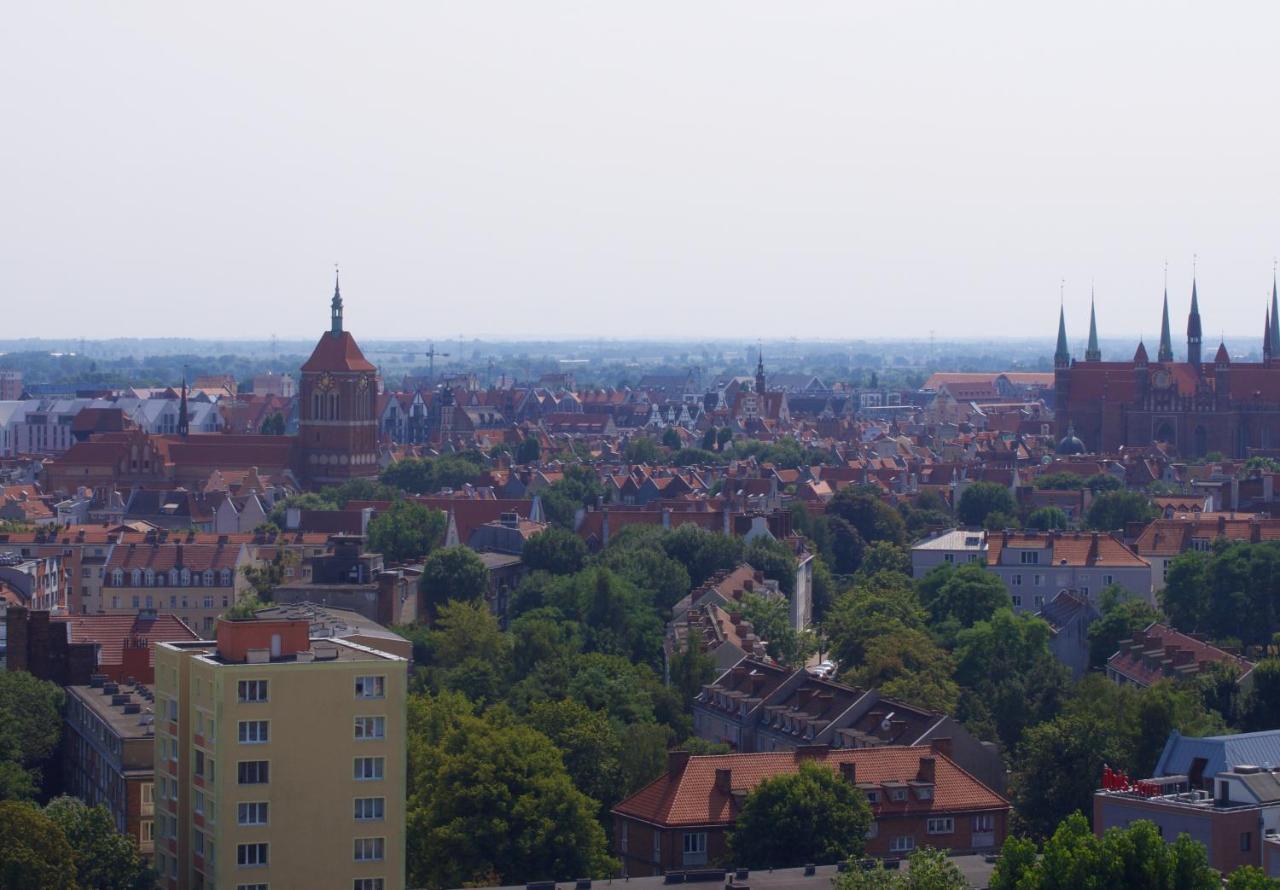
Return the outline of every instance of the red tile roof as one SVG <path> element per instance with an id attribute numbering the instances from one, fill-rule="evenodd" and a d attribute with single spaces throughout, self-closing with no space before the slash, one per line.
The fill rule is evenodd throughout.
<path id="1" fill-rule="evenodd" d="M 615 813 L 662 826 L 728 825 L 737 816 L 732 792 L 749 791 L 766 778 L 796 772 L 806 759 L 837 772 L 841 763 L 855 763 L 857 783 L 911 782 L 917 778 L 921 757 L 934 757 L 936 786 L 931 800 L 921 800 L 910 794 L 905 802 L 882 800 L 872 808 L 877 817 L 898 814 L 950 813 L 1008 809 L 1009 802 L 930 746 L 884 747 L 849 749 L 822 748 L 816 752 L 801 751 L 700 756 L 690 757 L 684 768 L 673 776 L 671 770 L 613 808 Z M 717 788 L 717 770 L 730 769 L 730 793 Z"/>
<path id="2" fill-rule="evenodd" d="M 70 643 L 93 643 L 99 645 L 98 664 L 104 666 L 123 664 L 123 650 L 125 641 L 132 638 L 142 638 L 151 643 L 199 640 L 199 635 L 176 616 L 169 614 L 160 614 L 149 617 L 138 615 L 91 615 L 53 616 L 52 621 L 68 624 Z M 154 646 L 150 646 L 150 662 L 154 665 Z"/>
<path id="3" fill-rule="evenodd" d="M 999 565 L 1002 548 L 1007 546 L 1028 549 L 1050 550 L 1049 561 L 1043 561 L 1042 565 L 1082 567 L 1138 567 L 1149 566 L 1147 562 L 1110 534 L 1085 532 L 1037 533 L 1010 532 L 988 535 L 987 565 Z"/>
<path id="4" fill-rule="evenodd" d="M 376 367 L 366 360 L 351 333 L 346 330 L 336 334 L 329 332 L 322 335 L 309 359 L 301 367 L 302 372 L 343 371 L 374 372 Z"/>

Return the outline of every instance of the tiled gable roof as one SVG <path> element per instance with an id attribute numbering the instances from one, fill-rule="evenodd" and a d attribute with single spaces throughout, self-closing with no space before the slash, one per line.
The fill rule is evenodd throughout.
<path id="1" fill-rule="evenodd" d="M 340 371 L 363 372 L 374 372 L 376 367 L 367 361 L 350 332 L 343 331 L 337 334 L 327 332 L 321 337 L 309 359 L 301 367 L 301 372 Z"/>
<path id="2" fill-rule="evenodd" d="M 672 827 L 731 824 L 737 813 L 733 792 L 749 792 L 764 779 L 796 772 L 806 760 L 838 772 L 842 763 L 855 763 L 858 783 L 910 782 L 916 779 L 922 757 L 935 757 L 936 788 L 931 800 L 920 800 L 911 794 L 905 802 L 882 801 L 872 807 L 876 815 L 902 814 L 951 813 L 1008 809 L 1008 802 L 946 757 L 927 746 L 883 747 L 878 748 L 801 750 L 789 752 L 737 754 L 690 757 L 682 770 L 667 772 L 616 806 L 612 812 L 655 824 Z M 730 769 L 730 793 L 717 787 L 717 770 Z"/>

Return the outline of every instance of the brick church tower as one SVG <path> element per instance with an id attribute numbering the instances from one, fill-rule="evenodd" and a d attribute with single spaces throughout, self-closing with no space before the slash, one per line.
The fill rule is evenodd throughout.
<path id="1" fill-rule="evenodd" d="M 376 400 L 376 368 L 366 360 L 352 335 L 343 330 L 340 288 L 335 274 L 335 289 L 331 305 L 331 328 L 321 338 L 307 362 L 301 366 L 298 451 L 302 478 L 310 484 L 338 484 L 354 478 L 374 477 L 378 474 Z"/>

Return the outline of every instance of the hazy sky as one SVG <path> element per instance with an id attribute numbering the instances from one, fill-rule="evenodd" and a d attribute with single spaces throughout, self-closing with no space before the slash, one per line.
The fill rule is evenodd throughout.
<path id="1" fill-rule="evenodd" d="M 531 335 L 801 337 L 1053 335 L 1062 276 L 1072 342 L 1085 335 L 1090 279 L 1096 280 L 1102 334 L 1157 334 L 1163 266 L 1167 258 L 1176 339 L 1183 332 L 1196 253 L 1206 342 L 1223 330 L 1257 340 L 1280 236 L 1279 4 L 1071 3 L 746 2 L 520 3 L 9 3 L 0 42 L 0 320 L 6 336 L 309 335 L 326 328 L 333 262 L 341 261 L 348 327 L 361 336 Z"/>

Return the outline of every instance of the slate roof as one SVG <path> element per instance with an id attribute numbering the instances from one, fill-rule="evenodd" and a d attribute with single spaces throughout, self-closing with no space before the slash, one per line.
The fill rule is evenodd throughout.
<path id="1" fill-rule="evenodd" d="M 1170 735 L 1155 768 L 1154 776 L 1189 775 L 1194 758 L 1200 757 L 1207 761 L 1202 775 L 1208 777 L 1242 764 L 1280 766 L 1280 729 L 1248 733 L 1203 737 L 1182 736 L 1176 729 Z"/>

